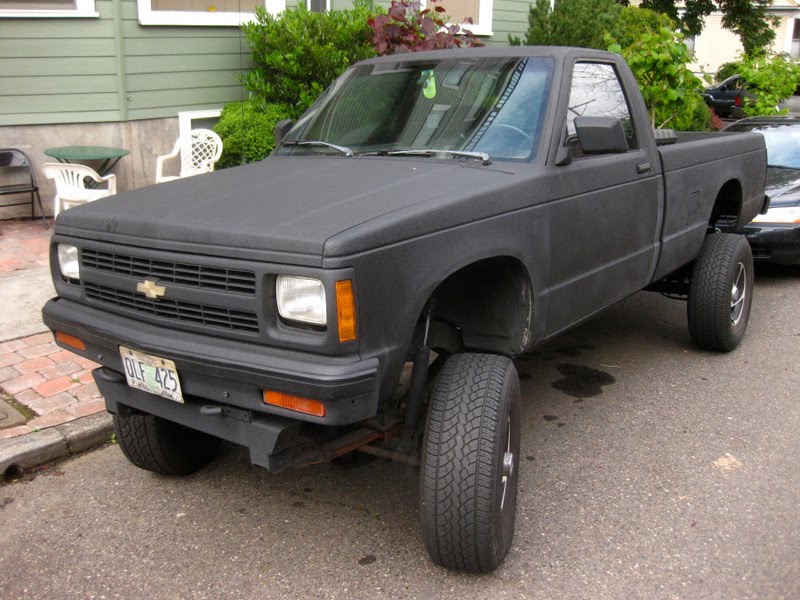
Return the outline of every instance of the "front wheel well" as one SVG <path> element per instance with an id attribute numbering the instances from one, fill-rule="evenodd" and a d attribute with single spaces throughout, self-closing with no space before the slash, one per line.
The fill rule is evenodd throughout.
<path id="1" fill-rule="evenodd" d="M 509 257 L 496 257 L 471 264 L 455 272 L 437 286 L 431 297 L 431 325 L 428 344 L 431 348 L 445 350 L 451 353 L 465 350 L 514 355 L 521 353 L 530 343 L 533 314 L 533 299 L 532 288 L 527 271 L 519 260 Z"/>

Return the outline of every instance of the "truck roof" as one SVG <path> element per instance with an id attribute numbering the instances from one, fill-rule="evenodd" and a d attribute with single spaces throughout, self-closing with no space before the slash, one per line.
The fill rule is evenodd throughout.
<path id="1" fill-rule="evenodd" d="M 375 64 L 397 62 L 419 61 L 435 59 L 440 60 L 458 58 L 546 56 L 552 57 L 558 60 L 566 59 L 576 55 L 588 58 L 595 58 L 603 60 L 619 60 L 619 54 L 594 49 L 557 46 L 512 46 L 494 47 L 465 48 L 397 54 L 373 58 L 362 61 L 356 64 Z"/>

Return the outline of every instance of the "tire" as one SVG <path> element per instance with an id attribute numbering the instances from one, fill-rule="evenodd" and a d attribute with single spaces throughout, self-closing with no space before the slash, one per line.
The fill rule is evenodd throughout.
<path id="1" fill-rule="evenodd" d="M 736 348 L 744 336 L 749 318 L 753 291 L 753 261 L 751 249 L 744 236 L 735 234 L 715 233 L 706 237 L 693 269 L 689 291 L 687 311 L 690 334 L 696 346 L 708 350 L 728 352 Z"/>
<path id="2" fill-rule="evenodd" d="M 119 413 L 113 417 L 116 438 L 123 453 L 129 461 L 137 467 L 163 475 L 173 476 L 190 474 L 209 463 L 216 456 L 220 443 L 220 439 L 149 414 L 141 413 L 120 406 Z"/>
<path id="3" fill-rule="evenodd" d="M 433 562 L 449 569 L 473 572 L 491 572 L 501 564 L 510 549 L 514 533 L 518 482 L 520 391 L 518 375 L 511 360 L 503 356 L 483 354 L 457 354 L 448 358 L 437 379 L 432 395 L 424 438 L 421 472 L 420 513 L 425 544 Z"/>

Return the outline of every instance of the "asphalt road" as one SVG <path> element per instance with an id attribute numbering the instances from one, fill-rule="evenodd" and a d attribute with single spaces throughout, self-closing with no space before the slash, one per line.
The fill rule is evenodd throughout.
<path id="1" fill-rule="evenodd" d="M 724 356 L 694 350 L 685 325 L 685 303 L 640 293 L 518 363 L 523 389 L 523 454 L 516 536 L 508 561 L 493 575 L 475 576 L 450 573 L 429 563 L 419 531 L 417 477 L 411 467 L 379 461 L 348 469 L 329 465 L 272 476 L 249 465 L 246 453 L 230 445 L 210 467 L 185 479 L 167 479 L 130 467 L 117 447 L 109 446 L 50 467 L 0 488 L 0 598 L 17 598 L 249 598 L 587 598 L 800 599 L 800 319 L 800 276 L 785 272 L 759 272 L 749 332 L 740 349 Z"/>

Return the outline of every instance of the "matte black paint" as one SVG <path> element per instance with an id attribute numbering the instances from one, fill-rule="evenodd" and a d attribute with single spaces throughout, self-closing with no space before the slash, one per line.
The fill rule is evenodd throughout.
<path id="1" fill-rule="evenodd" d="M 53 241 L 98 246 L 124 245 L 142 252 L 184 254 L 194 260 L 247 265 L 258 274 L 266 333 L 253 341 L 212 336 L 147 317 L 118 314 L 87 303 L 79 287 L 63 283 L 50 253 L 56 288 L 62 299 L 50 301 L 43 309 L 47 325 L 88 340 L 102 357 L 87 356 L 119 371 L 118 343 L 175 360 L 190 392 L 210 396 L 236 383 L 252 390 L 226 399 L 233 406 L 252 407 L 252 391 L 265 384 L 342 402 L 354 379 L 361 382 L 346 411 L 343 407 L 329 423 L 368 418 L 393 397 L 416 324 L 426 302 L 441 284 L 464 268 L 486 260 L 498 261 L 514 277 L 519 291 L 518 318 L 483 322 L 526 324 L 525 336 L 504 330 L 472 337 L 475 349 L 513 354 L 528 350 L 695 259 L 705 236 L 720 189 L 739 190 L 739 226 L 750 221 L 763 205 L 765 156 L 763 137 L 750 134 L 681 136 L 675 145 L 658 149 L 633 75 L 618 55 L 585 49 L 527 47 L 459 50 L 372 59 L 370 63 L 478 56 L 553 56 L 556 64 L 537 162 L 494 161 L 489 167 L 477 161 L 413 157 L 343 157 L 335 156 L 271 157 L 259 163 L 130 192 L 61 213 Z M 554 165 L 564 130 L 572 67 L 577 60 L 612 63 L 620 75 L 640 142 L 638 151 L 581 158 L 562 166 Z M 341 346 L 330 331 L 307 331 L 274 319 L 274 278 L 279 272 L 317 277 L 326 282 L 330 314 L 335 315 L 332 284 L 345 274 L 354 280 L 359 340 Z M 515 306 L 511 285 L 502 306 Z M 285 415 L 287 411 L 261 406 L 259 410 Z M 216 381 L 205 393 L 206 375 Z M 485 302 L 492 302 L 492 290 L 485 290 Z"/>

